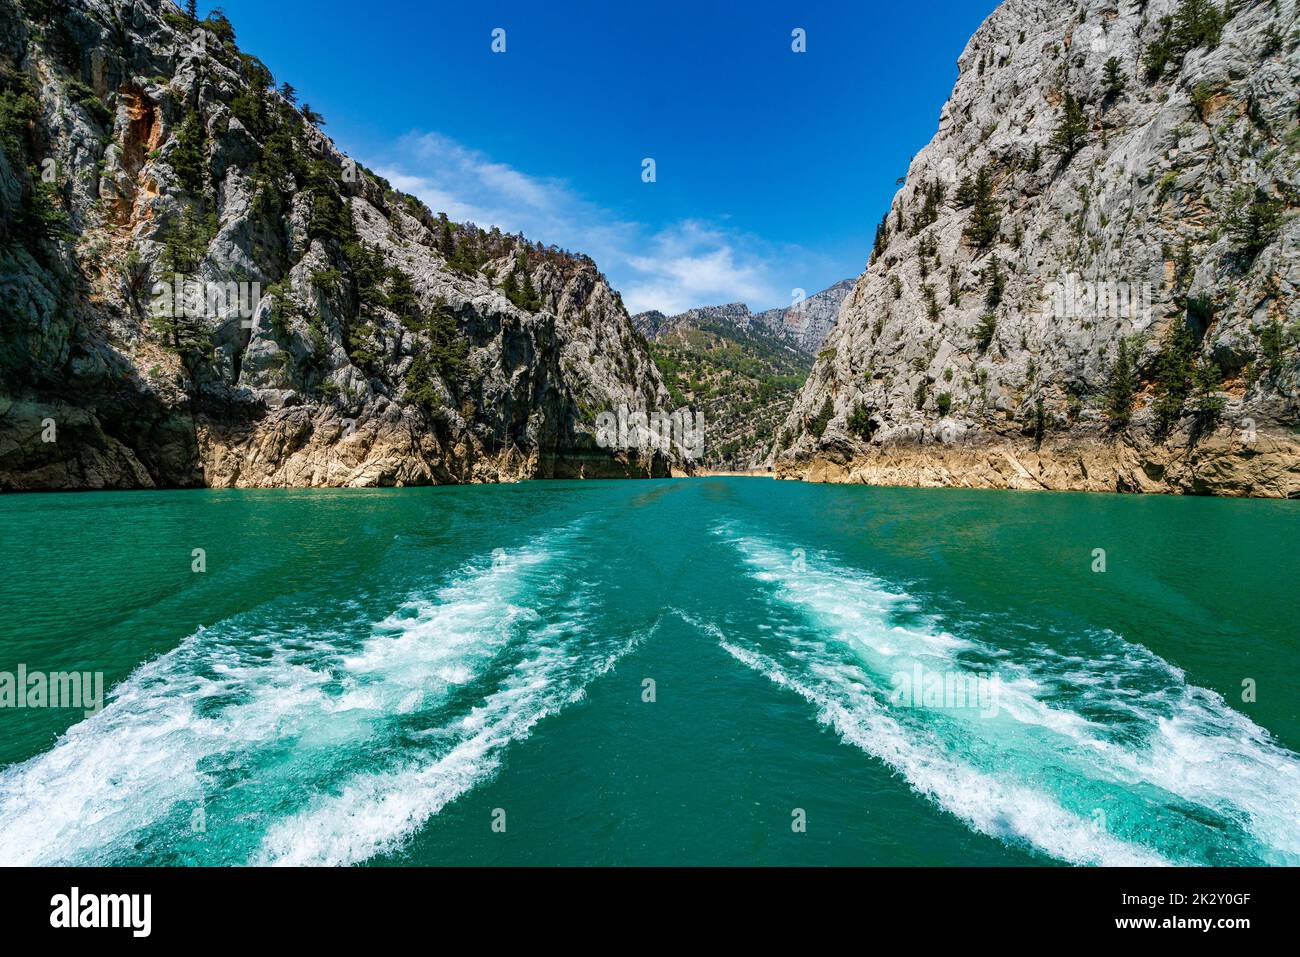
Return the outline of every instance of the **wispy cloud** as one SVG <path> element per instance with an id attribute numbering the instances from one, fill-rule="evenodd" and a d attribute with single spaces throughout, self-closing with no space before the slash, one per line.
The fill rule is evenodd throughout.
<path id="1" fill-rule="evenodd" d="M 528 238 L 591 255 L 623 297 L 631 313 L 655 308 L 671 314 L 696 306 L 740 301 L 756 309 L 788 303 L 802 266 L 810 258 L 798 247 L 779 248 L 720 223 L 694 219 L 657 224 L 626 220 L 586 198 L 567 181 L 530 175 L 437 133 L 410 133 L 399 140 L 386 162 L 369 164 L 396 187 L 419 197 L 434 211 L 443 211 L 453 219 L 525 234 Z"/>

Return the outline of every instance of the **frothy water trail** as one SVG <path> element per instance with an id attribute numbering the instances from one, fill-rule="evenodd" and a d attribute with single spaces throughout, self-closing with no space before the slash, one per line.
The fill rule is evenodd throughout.
<path id="1" fill-rule="evenodd" d="M 796 555 L 763 538 L 722 527 L 714 531 L 736 549 L 751 577 L 764 586 L 773 625 L 752 640 L 710 622 L 699 622 L 735 659 L 804 697 L 843 739 L 883 761 L 920 793 L 982 832 L 1074 864 L 1300 864 L 1300 758 L 1211 691 L 1188 683 L 1183 672 L 1144 648 L 1108 631 L 1073 637 L 988 616 L 952 623 L 924 613 L 908 592 L 821 554 Z M 981 676 L 988 696 L 965 704 L 942 699 L 940 681 L 974 690 Z M 921 691 L 932 683 L 937 696 L 927 701 Z M 906 693 L 916 677 L 922 679 L 913 697 Z"/>
<path id="2" fill-rule="evenodd" d="M 255 610 L 201 630 L 173 650 L 138 669 L 114 690 L 107 708 L 70 728 L 50 750 L 0 772 L 0 864 L 125 863 L 354 862 L 395 846 L 448 801 L 491 774 L 506 743 L 524 737 L 538 720 L 581 696 L 584 684 L 610 666 L 622 648 L 613 639 L 593 638 L 586 617 L 594 607 L 578 577 L 570 529 L 461 569 L 436 590 L 415 589 L 404 604 L 379 622 L 369 621 L 357 600 L 321 612 L 319 625 L 278 626 L 283 609 Z"/>
<path id="3" fill-rule="evenodd" d="M 558 625 L 533 636 L 529 653 L 485 700 L 453 724 L 434 732 L 449 739 L 446 747 L 399 762 L 394 768 L 352 775 L 337 792 L 314 800 L 308 809 L 273 824 L 252 863 L 286 865 L 334 865 L 354 863 L 393 850 L 448 803 L 497 772 L 505 746 L 528 737 L 536 723 L 583 697 L 587 683 L 608 670 L 646 635 L 638 636 L 603 654 L 588 658 L 575 654 L 566 634 L 572 626 Z M 580 602 L 575 601 L 570 609 L 575 619 L 581 619 Z"/>

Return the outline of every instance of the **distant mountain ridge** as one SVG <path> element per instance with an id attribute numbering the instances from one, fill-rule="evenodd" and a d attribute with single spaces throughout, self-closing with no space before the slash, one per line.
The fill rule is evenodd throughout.
<path id="1" fill-rule="evenodd" d="M 821 349 L 835 324 L 843 301 L 854 289 L 855 279 L 845 279 L 789 307 L 766 310 L 754 316 L 756 321 L 784 334 L 790 338 L 805 352 L 814 355 Z"/>
<path id="2" fill-rule="evenodd" d="M 824 343 L 834 325 L 843 301 L 853 289 L 855 280 L 845 279 L 788 307 L 777 307 L 753 314 L 746 304 L 740 302 L 693 308 L 671 317 L 656 309 L 632 316 L 633 324 L 647 339 L 654 341 L 665 332 L 684 325 L 696 325 L 702 321 L 723 320 L 743 331 L 755 331 L 787 341 L 801 352 L 814 357 Z"/>
<path id="3" fill-rule="evenodd" d="M 657 309 L 632 316 L 633 327 L 648 341 L 651 353 L 676 406 L 689 406 L 702 413 L 705 421 L 705 468 L 742 469 L 761 466 L 770 456 L 777 426 L 785 418 L 837 316 L 840 305 L 854 284 L 847 279 L 790 307 L 771 309 L 755 314 L 743 302 L 699 307 L 669 317 Z"/>

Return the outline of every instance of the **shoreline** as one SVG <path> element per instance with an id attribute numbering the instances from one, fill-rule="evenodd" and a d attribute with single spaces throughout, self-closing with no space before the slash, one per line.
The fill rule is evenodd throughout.
<path id="1" fill-rule="evenodd" d="M 720 477 L 741 477 L 775 479 L 779 477 L 774 470 L 715 470 L 701 469 L 691 473 L 674 474 L 672 478 L 697 478 Z"/>
<path id="2" fill-rule="evenodd" d="M 968 445 L 898 445 L 878 447 L 864 455 L 841 451 L 822 452 L 806 458 L 779 460 L 775 466 L 774 477 L 818 483 L 930 488 L 981 488 L 1015 490 L 1095 492 L 1117 494 L 1166 494 L 1233 498 L 1300 499 L 1300 443 L 1291 437 L 1261 434 L 1250 443 L 1221 436 L 1210 437 L 1193 447 L 1144 446 L 1087 438 L 1047 442 L 1036 448 L 1032 442 L 994 441 Z"/>
<path id="3" fill-rule="evenodd" d="M 805 458 L 778 460 L 770 470 L 698 469 L 690 471 L 672 467 L 670 474 L 644 474 L 624 461 L 589 475 L 586 469 L 549 468 L 547 475 L 526 475 L 520 470 L 472 470 L 460 481 L 273 483 L 221 482 L 214 484 L 0 488 L 0 496 L 30 493 L 213 490 L 242 488 L 298 490 L 321 489 L 439 488 L 562 480 L 586 481 L 652 479 L 746 478 L 903 488 L 951 488 L 1032 491 L 1066 491 L 1108 494 L 1152 494 L 1285 500 L 1300 500 L 1300 442 L 1288 436 L 1260 434 L 1254 442 L 1245 443 L 1222 436 L 1209 438 L 1193 447 L 1141 446 L 1089 437 L 1035 445 L 1008 439 L 968 445 L 906 444 L 874 447 L 865 455 L 849 449 L 827 450 Z"/>

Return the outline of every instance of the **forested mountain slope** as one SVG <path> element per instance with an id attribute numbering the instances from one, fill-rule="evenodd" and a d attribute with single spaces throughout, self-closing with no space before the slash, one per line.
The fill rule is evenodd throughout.
<path id="1" fill-rule="evenodd" d="M 218 12 L 200 21 L 164 0 L 0 0 L 0 488 L 31 489 L 209 485 L 230 486 L 368 485 L 485 481 L 536 476 L 665 474 L 682 452 L 602 448 L 595 438 L 595 417 L 613 409 L 668 410 L 668 393 L 617 295 L 590 259 L 499 233 L 447 222 L 348 158 L 319 130 L 323 120 L 252 55 L 238 49 L 232 24 Z"/>

